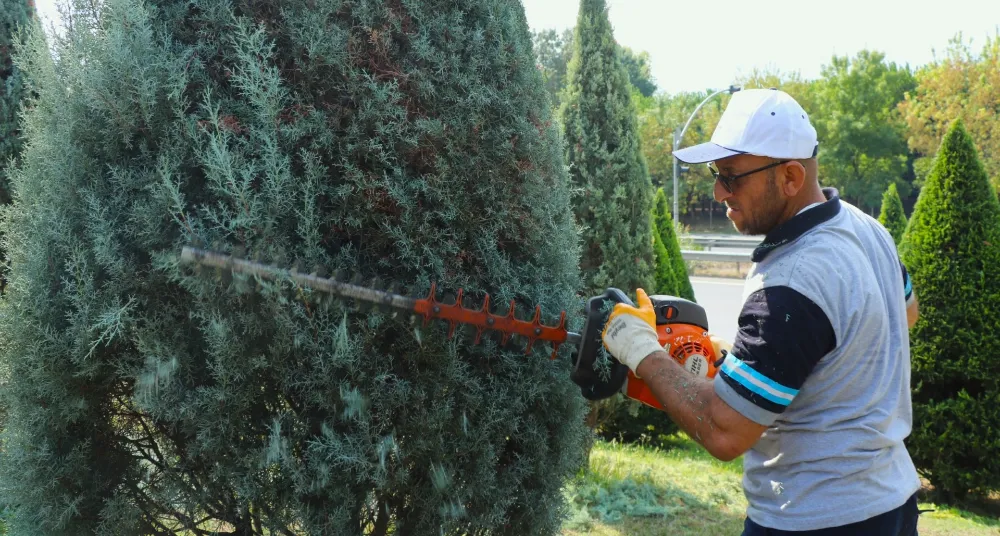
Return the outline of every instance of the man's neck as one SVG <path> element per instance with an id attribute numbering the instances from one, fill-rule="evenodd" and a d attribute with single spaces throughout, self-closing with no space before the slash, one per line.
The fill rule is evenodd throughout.
<path id="1" fill-rule="evenodd" d="M 798 196 L 789 203 L 779 223 L 783 223 L 795 216 L 805 208 L 816 203 L 822 203 L 828 201 L 817 183 L 807 193 L 803 191 L 803 195 Z"/>

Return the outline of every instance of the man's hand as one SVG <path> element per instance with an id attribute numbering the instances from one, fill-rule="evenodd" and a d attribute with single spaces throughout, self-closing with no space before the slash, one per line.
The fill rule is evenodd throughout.
<path id="1" fill-rule="evenodd" d="M 641 361 L 654 352 L 662 350 L 655 327 L 655 314 L 651 301 L 642 288 L 636 290 L 638 307 L 620 303 L 616 305 L 611 314 L 603 332 L 602 337 L 605 347 L 617 360 L 626 365 L 635 373 Z"/>

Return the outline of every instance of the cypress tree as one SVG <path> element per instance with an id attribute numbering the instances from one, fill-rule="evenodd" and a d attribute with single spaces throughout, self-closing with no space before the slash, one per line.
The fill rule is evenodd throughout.
<path id="1" fill-rule="evenodd" d="M 6 168 L 9 162 L 19 155 L 23 142 L 21 138 L 18 114 L 24 91 L 24 82 L 21 71 L 14 63 L 12 54 L 15 48 L 17 32 L 26 27 L 32 19 L 34 8 L 32 0 L 6 0 L 0 4 L 0 203 L 10 203 L 10 196 Z"/>
<path id="2" fill-rule="evenodd" d="M 907 221 L 901 200 L 898 194 L 897 188 L 895 183 L 890 183 L 882 198 L 881 208 L 878 220 L 890 233 L 895 243 L 899 244 L 906 229 Z"/>
<path id="3" fill-rule="evenodd" d="M 984 493 L 1000 488 L 1000 463 L 995 454 L 1000 451 L 1000 363 L 989 349 L 1000 345 L 1000 217 L 1000 206 L 970 136 L 961 122 L 954 123 L 944 137 L 932 169 L 919 196 L 901 244 L 902 260 L 909 271 L 919 303 L 920 317 L 910 334 L 913 385 L 914 429 L 908 447 L 915 462 L 943 498 L 959 498 L 971 492 Z"/>
<path id="4" fill-rule="evenodd" d="M 447 326 L 412 327 L 406 318 L 357 310 L 289 282 L 265 283 L 237 274 L 199 273 L 178 260 L 182 245 L 197 244 L 282 265 L 319 266 L 398 283 L 418 295 L 434 283 L 504 303 L 515 299 L 521 318 L 538 302 L 551 325 L 560 310 L 575 308 L 579 255 L 559 132 L 552 123 L 521 3 L 507 0 L 464 3 L 213 0 L 76 0 L 76 18 L 52 56 L 38 33 L 28 43 L 28 73 L 37 93 L 25 121 L 26 150 L 11 176 L 15 200 L 2 222 L 13 269 L 7 298 L 0 305 L 0 367 L 10 368 L 11 383 L 1 395 L 11 408 L 0 455 L 0 491 L 13 508 L 16 534 L 555 534 L 563 511 L 562 483 L 581 466 L 585 440 L 584 401 L 568 377 L 567 359 L 548 360 L 549 348 L 503 347 L 493 338 L 475 346 L 469 333 L 447 340 Z"/>
<path id="5" fill-rule="evenodd" d="M 676 284 L 675 291 L 670 294 L 694 301 L 695 299 L 694 292 L 690 280 L 687 267 L 682 256 L 679 242 L 674 228 L 673 221 L 666 195 L 663 188 L 658 188 L 655 198 L 653 213 L 654 225 L 666 249 L 668 258 L 674 272 L 674 277 Z"/>
<path id="6" fill-rule="evenodd" d="M 661 435 L 670 435 L 678 430 L 676 424 L 663 412 L 649 407 L 620 394 L 603 403 L 599 403 L 592 418 L 595 422 L 595 428 L 599 435 L 608 440 L 616 440 L 630 443 L 650 439 L 656 439 Z M 654 286 L 646 291 L 651 295 L 656 294 L 677 295 L 677 284 L 671 259 L 655 225 L 651 221 L 656 269 L 654 276 Z"/>
<path id="7" fill-rule="evenodd" d="M 628 74 L 621 60 L 621 52 L 615 41 L 604 0 L 581 0 L 577 25 L 574 32 L 573 55 L 568 68 L 568 81 L 560 111 L 565 133 L 567 159 L 575 190 L 574 207 L 576 219 L 582 230 L 582 251 L 580 263 L 585 293 L 592 296 L 611 286 L 631 291 L 637 287 L 650 288 L 654 281 L 655 262 L 649 215 L 651 207 L 652 186 L 641 149 Z"/>
<path id="8" fill-rule="evenodd" d="M 662 239 L 658 227 L 655 222 L 651 224 L 654 242 L 654 251 L 656 263 L 655 282 L 655 287 L 651 290 L 652 294 L 677 295 L 677 289 L 678 285 L 675 274 L 675 269 L 670 255 Z"/>
<path id="9" fill-rule="evenodd" d="M 676 236 L 664 191 L 661 187 L 656 193 L 653 210 L 651 214 L 651 226 L 654 237 L 654 250 L 656 262 L 655 287 L 652 293 L 683 297 L 693 301 L 694 295 Z M 657 441 L 659 437 L 675 433 L 678 429 L 677 425 L 664 413 L 621 396 L 600 411 L 607 416 L 599 422 L 598 433 L 606 439 L 633 442 L 647 440 Z"/>

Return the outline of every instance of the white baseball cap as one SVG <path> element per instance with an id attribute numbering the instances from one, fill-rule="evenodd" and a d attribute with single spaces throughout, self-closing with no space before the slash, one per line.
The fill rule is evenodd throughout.
<path id="1" fill-rule="evenodd" d="M 692 164 L 711 162 L 739 154 L 749 154 L 780 159 L 807 159 L 816 156 L 818 146 L 816 130 L 811 124 L 804 109 L 787 93 L 773 88 L 742 90 L 733 95 L 712 136 L 711 141 L 675 151 L 674 156 L 682 162 Z"/>

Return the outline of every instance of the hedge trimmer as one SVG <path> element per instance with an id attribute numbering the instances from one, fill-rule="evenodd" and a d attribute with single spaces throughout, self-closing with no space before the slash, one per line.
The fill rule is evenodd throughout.
<path id="1" fill-rule="evenodd" d="M 663 409 L 647 386 L 624 365 L 610 358 L 610 372 L 601 373 L 595 366 L 602 352 L 602 331 L 614 303 L 633 303 L 620 289 L 609 288 L 603 294 L 589 299 L 584 309 L 585 323 L 581 334 L 569 331 L 566 326 L 566 311 L 562 312 L 556 326 L 541 323 L 541 306 L 536 306 L 532 320 L 519 320 L 515 315 L 515 303 L 512 299 L 507 315 L 497 315 L 490 312 L 491 301 L 488 294 L 480 308 L 463 307 L 463 292 L 460 288 L 453 303 L 444 303 L 436 299 L 437 286 L 432 283 L 426 298 L 416 298 L 319 275 L 315 273 L 307 273 L 193 247 L 184 247 L 181 256 L 183 262 L 235 272 L 270 280 L 291 280 L 300 285 L 335 296 L 407 312 L 422 318 L 425 326 L 433 319 L 449 323 L 448 338 L 452 337 L 458 325 L 469 325 L 476 329 L 474 344 L 479 344 L 485 332 L 498 332 L 505 345 L 514 334 L 527 340 L 525 353 L 530 353 L 536 341 L 546 341 L 552 344 L 554 360 L 561 344 L 573 345 L 571 379 L 580 386 L 584 398 L 598 400 L 613 396 L 617 391 L 654 408 Z M 668 354 L 694 375 L 712 378 L 717 371 L 712 344 L 707 333 L 707 315 L 701 306 L 679 297 L 656 295 L 650 297 L 656 313 L 658 340 Z"/>

